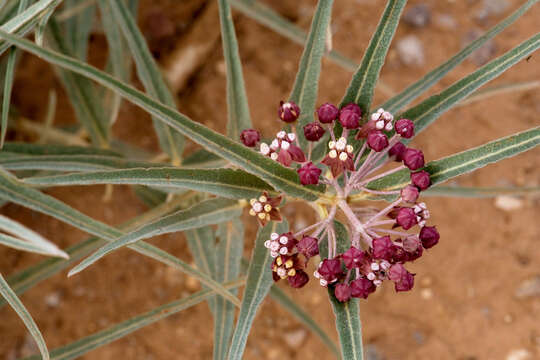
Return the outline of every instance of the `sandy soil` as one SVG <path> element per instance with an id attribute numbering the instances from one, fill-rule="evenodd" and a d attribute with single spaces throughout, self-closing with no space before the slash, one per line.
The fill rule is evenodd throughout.
<path id="1" fill-rule="evenodd" d="M 449 359 L 472 360 L 505 359 L 515 350 L 527 351 L 530 359 L 540 358 L 540 297 L 517 298 L 516 291 L 524 282 L 539 275 L 540 254 L 538 250 L 540 205 L 538 199 L 524 198 L 520 210 L 504 211 L 496 207 L 493 199 L 463 199 L 429 198 L 427 202 L 442 237 L 440 244 L 412 266 L 418 285 L 409 293 L 395 294 L 391 286 L 385 286 L 361 305 L 365 343 L 382 359 Z M 58 347 L 164 303 L 199 290 L 198 284 L 185 276 L 127 250 L 122 250 L 69 280 L 63 272 L 27 292 L 22 298 L 42 330 L 50 348 Z M 540 108 L 540 92 L 535 90 L 499 97 L 449 111 L 414 141 L 423 149 L 427 159 L 435 159 L 537 125 Z M 274 120 L 276 103 L 288 96 L 302 48 L 236 12 L 235 18 L 253 120 L 268 137 L 281 126 Z M 474 29 L 485 30 L 515 9 L 523 1 L 509 1 L 509 8 L 482 21 L 474 17 L 483 4 L 480 0 L 430 0 L 432 23 L 422 29 L 400 24 L 395 40 L 415 34 L 425 47 L 425 65 L 404 66 L 393 43 L 381 79 L 398 91 L 460 49 L 467 33 Z M 206 303 L 187 310 L 87 355 L 82 359 L 211 359 L 212 349 L 212 319 Z M 270 300 L 266 300 L 259 312 L 245 352 L 245 359 L 330 359 L 331 355 L 321 342 Z M 226 122 L 225 79 L 220 45 L 216 47 L 178 95 L 179 109 L 194 119 L 221 132 Z M 196 22 L 204 4 L 202 0 L 188 0 L 180 5 L 170 0 L 142 0 L 141 23 L 156 57 L 163 59 Z M 45 112 L 44 93 L 52 87 L 59 92 L 59 106 L 55 125 L 74 123 L 74 115 L 58 81 L 48 66 L 35 58 L 24 56 L 17 75 L 13 102 L 24 116 L 41 121 Z M 334 47 L 359 62 L 382 10 L 382 0 L 341 0 L 336 2 L 332 25 Z M 104 186 L 55 189 L 47 192 L 100 221 L 115 225 L 143 212 L 145 208 L 128 187 L 115 187 L 112 201 L 106 204 L 101 201 Z M 536 150 L 456 179 L 455 183 L 472 186 L 539 185 L 540 151 Z M 2 213 L 19 220 L 63 247 L 77 243 L 87 237 L 84 233 L 50 218 L 14 205 L 2 207 Z M 114 131 L 119 138 L 153 151 L 158 151 L 148 116 L 130 104 L 124 104 Z M 0 359 L 14 359 L 34 351 L 23 325 L 12 311 L 5 307 L 0 310 Z M 286 289 L 336 339 L 333 316 L 324 291 L 313 282 L 299 292 Z M 537 7 L 494 40 L 496 57 L 538 31 L 538 11 Z M 320 101 L 339 101 L 350 78 L 349 73 L 325 59 L 321 80 Z M 303 27 L 308 29 L 315 2 L 306 0 L 295 2 L 268 0 L 270 5 Z M 495 82 L 500 83 L 540 79 L 540 58 L 537 54 L 527 61 L 522 61 Z M 40 261 L 42 257 L 0 248 L 0 272 L 9 274 Z M 173 234 L 154 239 L 153 243 L 187 261 L 191 261 L 182 234 Z M 431 92 L 439 91 L 478 67 L 473 62 L 467 61 L 441 81 Z M 92 59 L 99 64 L 103 58 L 105 40 L 97 33 L 92 40 Z M 309 222 L 313 216 L 307 209 L 295 212 L 287 208 L 289 222 Z M 453 16 L 456 28 L 445 28 L 435 19 L 442 15 Z M 247 244 L 255 237 L 256 225 L 248 218 Z M 32 140 L 28 135 L 12 132 L 11 139 Z M 294 335 L 295 344 L 285 342 L 286 335 Z M 377 102 L 386 99 L 383 94 L 377 93 Z M 410 1 L 409 7 L 420 2 Z"/>

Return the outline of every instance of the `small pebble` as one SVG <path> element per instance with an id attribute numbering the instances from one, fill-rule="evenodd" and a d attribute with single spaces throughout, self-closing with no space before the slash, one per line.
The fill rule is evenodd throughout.
<path id="1" fill-rule="evenodd" d="M 421 66 L 425 63 L 424 48 L 419 38 L 414 35 L 409 35 L 397 41 L 397 52 L 400 59 L 402 63 L 408 66 Z"/>
<path id="2" fill-rule="evenodd" d="M 511 351 L 510 351 L 506 357 L 506 360 L 526 360 L 533 359 L 532 356 L 531 352 L 525 349 L 516 349 Z"/>
<path id="3" fill-rule="evenodd" d="M 428 288 L 424 288 L 426 289 L 422 289 L 420 292 L 421 297 L 425 300 L 429 300 L 433 298 L 433 293 L 432 289 Z"/>
<path id="4" fill-rule="evenodd" d="M 307 331 L 301 328 L 299 329 L 285 332 L 285 341 L 289 347 L 294 348 L 292 349 L 298 348 L 303 343 L 306 338 L 307 334 Z"/>
<path id="5" fill-rule="evenodd" d="M 515 292 L 515 296 L 520 299 L 523 299 L 536 297 L 540 297 L 540 275 L 537 275 L 534 277 L 526 280 L 520 283 L 518 287 Z"/>
<path id="6" fill-rule="evenodd" d="M 512 323 L 514 319 L 512 315 L 511 314 L 507 314 L 503 317 L 503 321 L 506 323 Z"/>
<path id="7" fill-rule="evenodd" d="M 404 14 L 402 18 L 405 23 L 412 26 L 420 28 L 424 27 L 430 23 L 431 17 L 431 12 L 429 6 L 425 4 L 421 3 L 413 6 L 408 9 Z"/>
<path id="8" fill-rule="evenodd" d="M 469 58 L 475 65 L 480 66 L 484 65 L 492 59 L 496 52 L 497 48 L 493 40 L 489 39 L 491 40 L 486 41 L 483 45 L 471 54 Z M 462 41 L 463 48 L 469 44 L 481 36 L 483 32 L 476 30 L 471 30 L 466 33 Z"/>
<path id="9" fill-rule="evenodd" d="M 502 196 L 497 196 L 495 200 L 495 207 L 504 211 L 511 211 L 518 210 L 522 208 L 523 208 L 523 200 L 520 199 L 513 196 L 501 195 Z"/>
<path id="10" fill-rule="evenodd" d="M 52 293 L 46 295 L 44 299 L 46 305 L 52 308 L 55 308 L 59 306 L 61 299 L 61 295 L 59 291 L 56 291 Z"/>
<path id="11" fill-rule="evenodd" d="M 384 358 L 385 357 L 381 354 L 376 345 L 372 344 L 368 344 L 364 346 L 364 354 L 365 360 L 383 360 Z"/>
<path id="12" fill-rule="evenodd" d="M 446 14 L 440 14 L 435 17 L 435 23 L 439 28 L 447 30 L 453 30 L 457 28 L 457 23 L 455 19 L 450 15 Z"/>

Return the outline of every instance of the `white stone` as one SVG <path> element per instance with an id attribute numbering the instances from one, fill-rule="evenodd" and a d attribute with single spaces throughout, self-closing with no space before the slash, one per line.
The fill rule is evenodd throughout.
<path id="1" fill-rule="evenodd" d="M 505 359 L 508 360 L 526 360 L 533 359 L 532 353 L 525 349 L 513 349 L 515 350 L 510 351 L 506 357 Z"/>
<path id="2" fill-rule="evenodd" d="M 523 200 L 513 196 L 503 195 L 499 196 L 497 196 L 495 200 L 495 207 L 504 211 L 512 211 L 521 209 L 523 206 Z"/>

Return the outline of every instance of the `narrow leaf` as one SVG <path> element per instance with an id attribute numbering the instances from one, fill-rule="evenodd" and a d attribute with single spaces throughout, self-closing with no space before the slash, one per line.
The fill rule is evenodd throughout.
<path id="1" fill-rule="evenodd" d="M 429 162 L 423 169 L 427 171 L 431 174 L 431 181 L 433 185 L 441 183 L 455 177 L 475 170 L 490 164 L 518 154 L 533 148 L 540 144 L 540 126 L 529 130 L 487 143 L 478 147 L 471 149 L 437 160 Z M 386 190 L 400 189 L 410 183 L 409 170 L 405 171 L 400 171 L 369 183 L 367 188 Z"/>
<path id="2" fill-rule="evenodd" d="M 270 238 L 270 234 L 274 232 L 281 233 L 286 232 L 288 228 L 286 221 L 279 223 L 271 222 L 259 230 L 248 269 L 248 276 L 236 325 L 233 335 L 228 357 L 229 360 L 241 359 L 244 352 L 248 336 L 258 308 L 266 296 L 273 282 L 270 267 L 272 259 L 264 246 L 264 242 Z"/>
<path id="3" fill-rule="evenodd" d="M 120 231 L 83 214 L 54 198 L 22 184 L 14 177 L 0 168 L 0 199 L 5 199 L 23 206 L 43 213 L 54 217 L 61 221 L 65 222 L 82 230 L 111 242 L 125 235 Z M 211 288 L 234 303 L 239 304 L 238 299 L 227 291 L 219 284 L 207 276 L 179 259 L 160 249 L 140 240 L 137 244 L 130 245 L 129 248 L 165 264 L 176 268 L 183 272 L 196 278 L 203 284 Z"/>
<path id="4" fill-rule="evenodd" d="M 271 185 L 293 197 L 303 198 L 312 201 L 325 196 L 323 192 L 324 186 L 301 186 L 298 175 L 294 170 L 282 166 L 278 163 L 204 126 L 189 119 L 175 110 L 156 101 L 137 90 L 113 78 L 109 75 L 95 68 L 74 59 L 47 49 L 37 47 L 31 42 L 0 30 L 0 37 L 5 39 L 23 49 L 43 58 L 47 61 L 90 78 L 104 86 L 113 89 L 128 100 L 167 124 L 181 132 L 195 142 L 205 147 L 210 151 L 253 174 L 258 175 Z"/>
<path id="5" fill-rule="evenodd" d="M 484 89 L 478 90 L 473 93 L 460 102 L 457 106 L 461 107 L 467 105 L 491 98 L 491 97 L 506 94 L 510 94 L 518 92 L 526 91 L 540 87 L 540 81 L 534 80 L 536 81 L 529 81 L 512 83 L 493 86 Z"/>
<path id="6" fill-rule="evenodd" d="M 319 0 L 315 13 L 313 17 L 310 30 L 299 65 L 294 85 L 291 93 L 289 99 L 298 104 L 301 109 L 301 113 L 296 126 L 297 133 L 302 133 L 304 126 L 311 121 L 315 108 L 317 98 L 319 78 L 321 67 L 321 62 L 326 46 L 326 40 L 327 30 L 330 24 L 331 15 L 333 0 Z M 301 135 L 299 139 L 302 146 L 305 150 L 308 141 Z"/>
<path id="7" fill-rule="evenodd" d="M 214 279 L 221 283 L 226 283 L 231 281 L 239 276 L 244 242 L 244 230 L 242 221 L 238 218 L 231 221 L 219 225 L 217 234 L 219 239 L 215 253 L 214 275 Z M 214 360 L 226 359 L 233 330 L 235 314 L 235 307 L 231 304 L 221 297 L 216 297 L 215 303 L 214 320 L 214 347 L 213 356 Z M 231 292 L 236 295 L 235 291 Z"/>
<path id="8" fill-rule="evenodd" d="M 140 79 L 149 95 L 164 104 L 172 108 L 176 107 L 174 98 L 166 84 L 160 71 L 150 51 L 142 34 L 137 26 L 136 22 L 124 1 L 114 1 L 107 1 L 111 11 L 107 16 L 113 16 L 114 20 L 119 24 L 134 58 L 139 78 Z M 170 157 L 174 165 L 179 165 L 184 141 L 182 136 L 171 128 L 154 118 L 154 126 L 162 148 Z"/>
<path id="9" fill-rule="evenodd" d="M 1 233 L 0 234 L 0 244 L 14 249 L 29 252 L 35 253 L 43 255 L 59 257 L 67 258 L 69 256 L 64 253 L 59 250 L 53 252 L 49 249 L 45 247 L 11 236 Z M 63 254 L 60 255 L 60 251 Z"/>
<path id="10" fill-rule="evenodd" d="M 177 189 L 188 189 L 210 193 L 220 196 L 237 199 L 249 199 L 258 197 L 262 192 L 267 191 L 271 194 L 276 194 L 274 190 L 266 183 L 258 178 L 241 170 L 225 169 L 194 169 L 160 168 L 142 169 L 141 168 L 117 170 L 81 173 L 51 176 L 36 177 L 24 179 L 26 183 L 31 184 L 47 186 L 83 185 L 106 184 L 130 184 Z"/>
<path id="11" fill-rule="evenodd" d="M 2 295 L 19 316 L 36 342 L 40 352 L 43 360 L 49 360 L 49 354 L 44 339 L 36 324 L 27 310 L 19 299 L 9 286 L 8 284 L 0 273 L 0 295 Z"/>
<path id="12" fill-rule="evenodd" d="M 165 304 L 145 313 L 139 315 L 91 335 L 80 339 L 68 345 L 55 349 L 51 353 L 51 360 L 68 360 L 78 358 L 87 353 L 124 337 L 138 330 L 193 306 L 214 296 L 215 292 L 212 290 L 202 290 L 187 297 Z M 237 288 L 245 283 L 245 279 L 238 279 L 223 285 L 225 289 L 230 289 Z M 39 360 L 36 356 L 25 358 L 25 360 Z"/>
<path id="13" fill-rule="evenodd" d="M 393 113 L 397 112 L 413 101 L 458 65 L 462 63 L 468 56 L 498 34 L 524 14 L 529 8 L 535 4 L 539 0 L 529 0 L 509 16 L 489 30 L 483 35 L 469 44 L 459 52 L 442 64 L 389 100 L 380 106 Z"/>
<path id="14" fill-rule="evenodd" d="M 415 124 L 415 133 L 418 134 L 435 120 L 442 114 L 457 104 L 482 85 L 495 78 L 522 59 L 526 57 L 540 47 L 540 32 L 498 58 L 485 65 L 476 71 L 455 83 L 440 93 L 429 98 L 412 108 L 403 113 L 400 117 L 407 118 L 413 120 Z"/>
<path id="15" fill-rule="evenodd" d="M 39 144 L 9 142 L 5 144 L 0 156 L 8 153 L 24 155 L 92 155 L 119 156 L 119 154 L 111 150 L 90 147 L 46 144 L 47 145 Z"/>
<path id="16" fill-rule="evenodd" d="M 384 63 L 389 47 L 398 25 L 401 13 L 407 1 L 405 0 L 388 0 L 387 5 L 375 32 L 370 42 L 359 67 L 351 81 L 344 97 L 341 102 L 341 106 L 352 102 L 358 104 L 364 112 L 364 114 L 369 114 L 373 95 L 380 71 Z"/>
<path id="17" fill-rule="evenodd" d="M 239 202 L 225 199 L 212 199 L 197 204 L 186 210 L 181 210 L 175 213 L 145 225 L 134 231 L 127 234 L 104 246 L 76 266 L 69 272 L 68 276 L 72 276 L 83 270 L 107 254 L 124 246 L 135 243 L 140 240 L 163 234 L 182 231 L 218 223 L 229 220 L 240 215 L 242 206 Z"/>
<path id="18" fill-rule="evenodd" d="M 228 0 L 218 0 L 220 19 L 222 44 L 226 67 L 228 116 L 227 130 L 227 134 L 231 139 L 238 140 L 242 130 L 252 127 L 248 104 L 248 101 L 243 79 L 242 68 L 234 26 Z"/>
<path id="19" fill-rule="evenodd" d="M 55 244 L 39 235 L 39 234 L 27 228 L 21 224 L 2 215 L 0 215 L 0 230 L 15 236 L 19 238 L 19 239 L 9 236 L 4 238 L 5 244 L 11 242 L 13 248 L 17 244 L 23 247 L 27 245 L 25 250 L 39 253 L 49 255 L 61 257 L 67 259 L 69 256 L 64 252 L 58 248 Z M 17 243 L 16 240 L 20 240 Z"/>

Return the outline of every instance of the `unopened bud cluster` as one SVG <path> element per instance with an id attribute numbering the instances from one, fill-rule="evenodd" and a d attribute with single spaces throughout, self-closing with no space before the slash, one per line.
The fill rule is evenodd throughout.
<path id="1" fill-rule="evenodd" d="M 261 134 L 253 129 L 245 129 L 239 138 L 247 147 L 257 147 L 261 154 L 286 166 L 295 168 L 303 185 L 327 184 L 337 200 L 328 204 L 327 217 L 295 234 L 290 232 L 281 234 L 273 233 L 264 245 L 268 248 L 273 261 L 271 266 L 274 280 L 287 280 L 292 287 L 300 288 L 310 280 L 305 270 L 309 259 L 319 254 L 319 245 L 322 240 L 328 243 L 328 256 L 319 263 L 313 275 L 322 286 L 333 289 L 335 297 L 343 303 L 353 297 L 365 299 L 387 280 L 393 282 L 396 291 L 408 291 L 414 286 L 414 275 L 407 270 L 404 265 L 421 257 L 424 251 L 439 243 L 439 233 L 435 227 L 426 225 L 431 215 L 425 203 L 418 201 L 420 193 L 431 185 L 430 173 L 422 169 L 425 165 L 423 151 L 406 146 L 401 140 L 414 137 L 414 124 L 411 120 L 402 118 L 395 121 L 393 114 L 381 108 L 366 117 L 368 121 L 362 122 L 363 111 L 358 105 L 351 103 L 339 108 L 329 103 L 322 104 L 316 111 L 317 120 L 303 125 L 303 135 L 310 145 L 306 155 L 302 149 L 294 127 L 302 110 L 293 102 L 281 102 L 278 111 L 279 120 L 292 125 L 292 132 L 280 130 L 272 141 L 259 143 Z M 279 208 L 282 197 L 271 198 L 265 192 L 257 199 L 251 199 L 249 212 L 263 226 L 269 221 L 281 221 Z M 342 253 L 336 253 L 336 238 L 333 219 L 339 209 L 345 216 L 350 237 L 350 248 Z M 410 182 L 398 189 L 374 189 L 370 187 L 380 178 L 398 171 L 410 171 Z M 351 207 L 349 198 L 363 194 L 365 199 L 378 195 L 396 199 L 390 205 L 378 211 L 367 208 Z M 325 138 L 326 154 L 318 166 L 311 157 L 313 144 Z M 378 172 L 387 162 L 397 162 L 402 164 L 392 170 Z M 339 121 L 340 135 L 334 132 L 334 126 Z M 324 165 L 329 170 L 323 175 Z"/>

